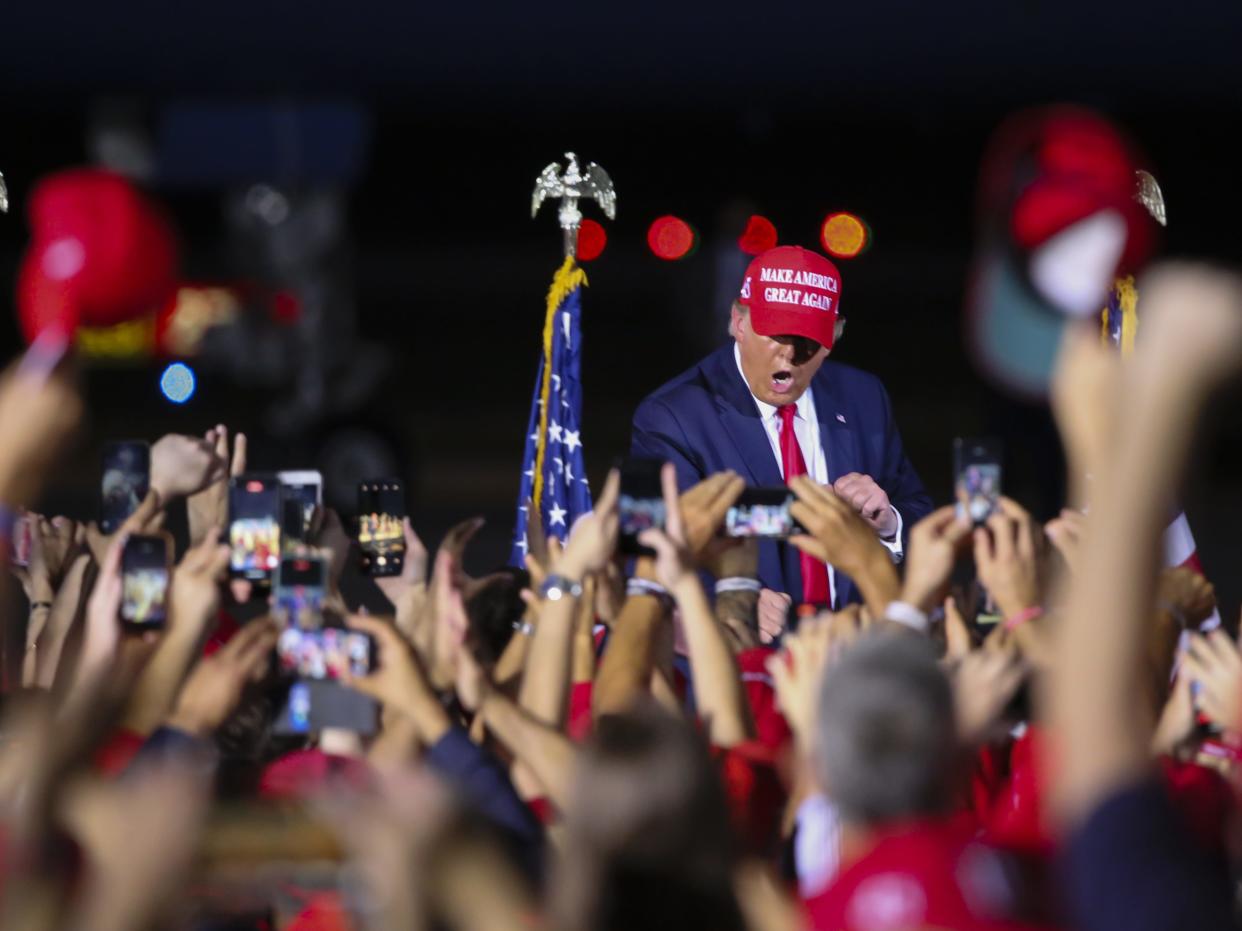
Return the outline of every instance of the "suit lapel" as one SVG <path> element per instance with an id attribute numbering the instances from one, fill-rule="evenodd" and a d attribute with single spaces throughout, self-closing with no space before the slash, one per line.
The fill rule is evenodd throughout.
<path id="1" fill-rule="evenodd" d="M 831 382 L 831 370 L 822 367 L 811 386 L 815 402 L 816 416 L 819 422 L 821 443 L 824 447 L 830 482 L 834 482 L 843 475 L 861 470 L 861 461 L 855 435 L 845 419 L 845 414 L 840 408 L 833 392 Z"/>
<path id="2" fill-rule="evenodd" d="M 737 452 L 738 472 L 748 476 L 748 483 L 754 486 L 778 486 L 782 484 L 779 466 L 775 459 L 768 437 L 750 392 L 737 368 L 731 345 L 711 357 L 707 372 L 720 421 Z"/>

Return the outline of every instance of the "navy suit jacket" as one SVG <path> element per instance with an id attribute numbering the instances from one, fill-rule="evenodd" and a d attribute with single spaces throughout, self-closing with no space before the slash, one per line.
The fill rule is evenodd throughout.
<path id="1" fill-rule="evenodd" d="M 679 486 L 684 489 L 717 472 L 731 468 L 755 488 L 783 485 L 780 469 L 753 398 L 738 369 L 731 342 L 647 397 L 637 408 L 633 420 L 631 455 L 669 460 L 676 466 Z M 876 376 L 827 360 L 810 383 L 831 481 L 854 471 L 871 476 L 886 492 L 903 519 L 903 535 L 933 507 L 904 451 L 886 391 Z M 790 594 L 798 601 L 802 591 L 798 550 L 785 542 L 761 540 L 759 574 L 763 586 Z M 835 573 L 835 607 L 860 599 L 853 582 L 840 572 Z"/>

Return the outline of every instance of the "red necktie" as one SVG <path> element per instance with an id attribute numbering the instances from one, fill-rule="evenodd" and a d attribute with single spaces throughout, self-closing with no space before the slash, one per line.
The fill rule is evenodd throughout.
<path id="1" fill-rule="evenodd" d="M 794 477 L 807 474 L 806 464 L 794 428 L 796 404 L 789 404 L 777 408 L 780 418 L 780 443 L 783 471 L 787 483 Z M 800 562 L 802 581 L 802 603 L 830 604 L 830 590 L 826 564 L 805 553 L 800 553 Z"/>

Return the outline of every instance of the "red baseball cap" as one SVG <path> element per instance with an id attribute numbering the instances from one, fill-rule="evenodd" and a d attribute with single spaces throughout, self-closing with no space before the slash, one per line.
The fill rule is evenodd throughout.
<path id="1" fill-rule="evenodd" d="M 154 202 L 123 177 L 100 169 L 82 168 L 57 172 L 43 179 L 29 197 L 28 210 L 33 239 L 18 274 L 18 306 L 21 325 L 30 342 L 46 327 L 55 324 L 70 332 L 78 325 L 109 326 L 151 313 L 165 303 L 175 289 L 179 253 L 173 229 Z"/>
<path id="2" fill-rule="evenodd" d="M 739 303 L 749 308 L 753 331 L 764 336 L 796 335 L 811 339 L 828 349 L 832 348 L 839 309 L 841 282 L 839 270 L 827 258 L 798 246 L 780 246 L 759 254 L 747 268 L 740 291 Z"/>

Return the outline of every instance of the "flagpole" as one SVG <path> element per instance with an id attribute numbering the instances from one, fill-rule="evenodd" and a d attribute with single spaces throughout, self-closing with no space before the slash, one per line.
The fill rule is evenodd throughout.
<path id="1" fill-rule="evenodd" d="M 521 567 L 529 550 L 528 530 L 534 520 L 551 535 L 563 539 L 574 519 L 592 510 L 581 437 L 581 292 L 587 282 L 585 272 L 576 264 L 578 236 L 583 216 L 578 204 L 581 199 L 595 200 L 607 219 L 615 219 L 616 192 L 608 173 L 594 162 L 581 169 L 575 154 L 567 152 L 565 167 L 555 161 L 544 168 L 536 180 L 530 211 L 533 219 L 546 199 L 559 199 L 558 219 L 562 232 L 563 259 L 547 293 L 541 343 L 540 362 L 530 408 L 511 564 Z"/>

